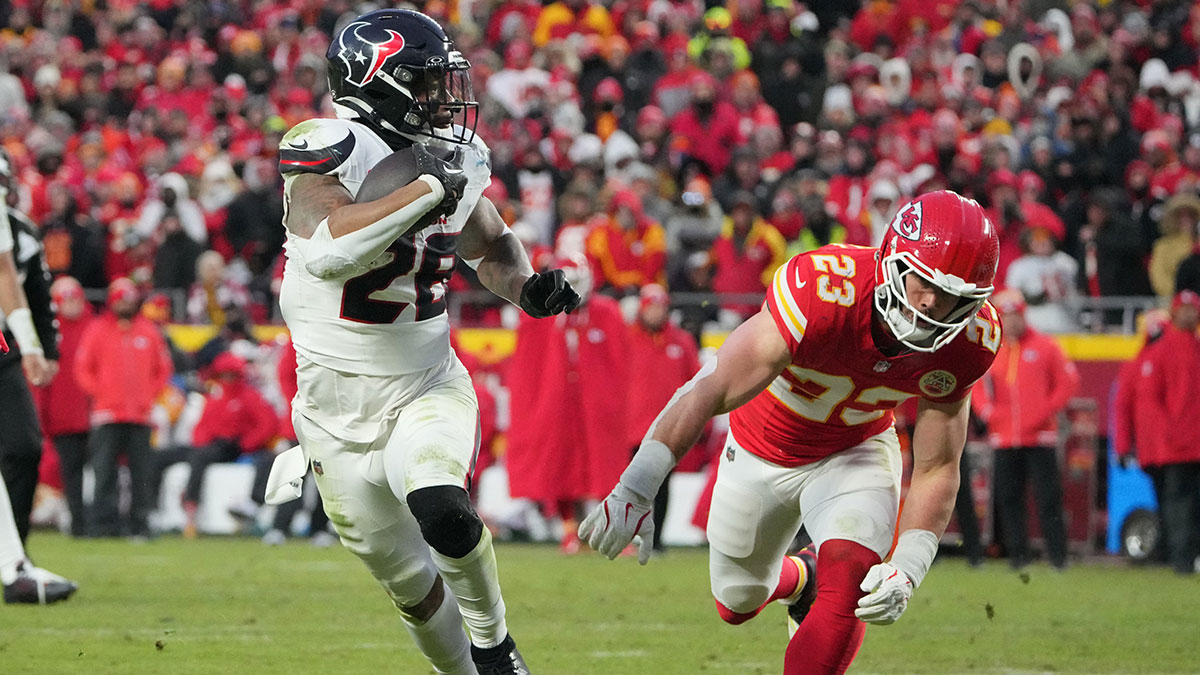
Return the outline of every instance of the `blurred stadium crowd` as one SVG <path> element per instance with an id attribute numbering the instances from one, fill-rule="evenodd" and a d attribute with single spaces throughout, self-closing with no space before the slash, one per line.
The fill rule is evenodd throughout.
<path id="1" fill-rule="evenodd" d="M 877 0 L 838 3 L 789 0 L 429 1 L 421 9 L 446 25 L 467 58 L 481 111 L 477 131 L 492 148 L 494 179 L 487 192 L 541 267 L 563 259 L 585 260 L 597 293 L 632 298 L 652 283 L 669 290 L 684 328 L 696 338 L 706 326 L 731 327 L 755 309 L 775 268 L 791 255 L 834 242 L 875 244 L 906 197 L 948 187 L 983 203 L 1001 233 L 999 284 L 1024 292 L 1030 325 L 1045 332 L 1107 330 L 1120 320 L 1120 312 L 1080 312 L 1095 298 L 1141 296 L 1163 305 L 1181 289 L 1200 291 L 1200 254 L 1195 253 L 1200 207 L 1200 5 L 1174 0 Z M 218 342 L 243 339 L 248 323 L 275 322 L 284 235 L 277 145 L 284 131 L 305 118 L 330 115 L 324 53 L 334 28 L 370 7 L 345 0 L 274 2 L 16 0 L 0 9 L 0 143 L 14 157 L 17 205 L 38 225 L 52 275 L 77 278 L 89 299 L 103 304 L 111 281 L 132 278 L 154 319 L 223 326 Z M 501 324 L 495 299 L 460 311 L 459 317 L 477 325 Z M 457 292 L 477 288 L 467 269 L 451 283 Z M 195 363 L 178 353 L 176 370 L 195 373 Z"/>

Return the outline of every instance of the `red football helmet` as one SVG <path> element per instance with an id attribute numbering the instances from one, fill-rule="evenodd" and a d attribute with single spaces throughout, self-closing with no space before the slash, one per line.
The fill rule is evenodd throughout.
<path id="1" fill-rule="evenodd" d="M 947 344 L 968 324 L 991 294 L 997 265 L 999 244 L 996 230 L 978 203 L 947 190 L 927 193 L 914 199 L 899 210 L 884 236 L 877 259 L 875 305 L 896 339 L 909 348 L 917 351 L 932 352 Z M 935 320 L 919 311 L 908 301 L 905 280 L 907 274 L 916 274 L 943 291 L 961 299 L 958 304 L 943 320 Z"/>

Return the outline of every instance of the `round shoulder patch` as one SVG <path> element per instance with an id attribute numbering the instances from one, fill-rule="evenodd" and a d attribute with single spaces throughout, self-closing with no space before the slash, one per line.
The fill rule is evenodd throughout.
<path id="1" fill-rule="evenodd" d="M 927 397 L 934 398 L 944 397 L 954 391 L 957 385 L 957 379 L 953 374 L 945 370 L 932 370 L 923 375 L 919 381 L 919 388 Z"/>

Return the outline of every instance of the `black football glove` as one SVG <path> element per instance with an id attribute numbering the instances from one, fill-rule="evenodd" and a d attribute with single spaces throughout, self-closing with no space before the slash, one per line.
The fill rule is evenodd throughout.
<path id="1" fill-rule="evenodd" d="M 581 301 L 579 294 L 572 288 L 561 268 L 542 273 L 535 273 L 523 284 L 518 305 L 530 316 L 536 318 L 544 318 L 565 312 L 570 313 L 578 307 Z"/>
<path id="2" fill-rule="evenodd" d="M 444 199 L 430 212 L 439 216 L 448 216 L 454 213 L 466 187 L 467 179 L 462 167 L 463 156 L 460 149 L 456 149 L 445 159 L 432 153 L 422 143 L 413 143 L 412 152 L 419 169 L 419 174 L 429 174 L 436 178 L 442 185 L 445 191 Z"/>

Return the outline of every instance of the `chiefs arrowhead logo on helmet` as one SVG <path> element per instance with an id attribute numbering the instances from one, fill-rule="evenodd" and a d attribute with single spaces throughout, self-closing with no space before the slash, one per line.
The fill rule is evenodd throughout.
<path id="1" fill-rule="evenodd" d="M 364 86 L 372 80 L 389 58 L 403 50 L 405 45 L 405 39 L 399 32 L 385 28 L 384 35 L 379 35 L 384 41 L 373 41 L 363 31 L 378 27 L 366 22 L 355 22 L 342 31 L 340 39 L 341 45 L 339 56 L 346 65 L 349 74 L 346 78 L 347 82 L 360 87 Z M 346 45 L 346 36 L 353 34 L 367 49 L 356 50 Z"/>
<path id="2" fill-rule="evenodd" d="M 920 201 L 913 201 L 899 212 L 896 216 L 893 222 L 893 227 L 900 236 L 912 241 L 919 241 L 921 232 L 922 206 Z"/>

